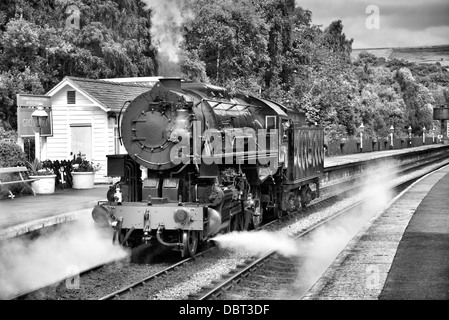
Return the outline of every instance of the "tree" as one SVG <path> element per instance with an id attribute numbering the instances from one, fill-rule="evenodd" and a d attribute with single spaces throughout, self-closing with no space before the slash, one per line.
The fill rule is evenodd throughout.
<path id="1" fill-rule="evenodd" d="M 200 82 L 204 82 L 208 83 L 209 79 L 206 72 L 206 65 L 200 58 L 197 50 L 194 50 L 186 52 L 181 56 L 183 57 L 180 63 L 181 67 L 180 68 L 182 73 L 190 80 Z"/>
<path id="2" fill-rule="evenodd" d="M 405 118 L 411 126 L 414 134 L 419 134 L 423 126 L 428 128 L 431 126 L 432 118 L 432 105 L 435 102 L 429 90 L 421 84 L 417 83 L 411 72 L 408 68 L 402 68 L 397 71 L 396 77 L 401 89 L 406 108 Z"/>
<path id="3" fill-rule="evenodd" d="M 151 24 L 151 12 L 144 9 L 144 3 L 139 0 L 105 0 L 74 0 L 69 3 L 65 1 L 37 0 L 32 1 L 18 0 L 7 0 L 0 5 L 0 9 L 5 9 L 0 16 L 0 40 L 0 88 L 1 100 L 0 111 L 4 119 L 14 127 L 16 114 L 15 97 L 17 93 L 30 93 L 43 94 L 52 88 L 66 76 L 84 77 L 93 79 L 119 77 L 150 76 L 157 74 L 156 51 L 151 44 L 150 28 Z M 68 16 L 66 12 L 68 4 L 77 6 L 81 12 L 80 29 L 68 28 L 66 22 Z"/>
<path id="4" fill-rule="evenodd" d="M 5 129 L 17 129 L 17 117 L 16 94 L 20 93 L 39 94 L 43 94 L 44 92 L 40 79 L 39 74 L 31 72 L 31 71 L 28 67 L 22 72 L 16 70 L 0 73 L 0 117 L 4 122 Z"/>
<path id="5" fill-rule="evenodd" d="M 226 86 L 227 82 L 232 79 L 258 76 L 262 71 L 269 58 L 266 54 L 267 42 L 266 38 L 267 26 L 260 13 L 258 6 L 246 1 L 218 0 L 211 1 L 197 0 L 192 8 L 196 18 L 185 27 L 185 49 L 189 52 L 195 51 L 200 60 L 204 62 L 207 77 L 215 84 Z"/>

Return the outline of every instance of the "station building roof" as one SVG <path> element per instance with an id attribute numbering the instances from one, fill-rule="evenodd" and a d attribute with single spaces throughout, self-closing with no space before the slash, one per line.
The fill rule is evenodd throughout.
<path id="1" fill-rule="evenodd" d="M 106 112 L 119 112 L 125 103 L 132 100 L 141 94 L 150 90 L 154 84 L 158 81 L 158 77 L 144 78 L 109 79 L 98 80 L 73 77 L 66 77 L 45 95 L 52 96 L 67 85 L 78 91 Z"/>

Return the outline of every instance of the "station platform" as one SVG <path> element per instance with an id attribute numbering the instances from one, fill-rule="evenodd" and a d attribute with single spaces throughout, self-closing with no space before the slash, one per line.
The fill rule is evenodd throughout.
<path id="1" fill-rule="evenodd" d="M 369 161 L 383 158 L 387 158 L 393 156 L 402 155 L 423 150 L 427 150 L 440 148 L 444 145 L 440 144 L 434 144 L 430 145 L 424 145 L 419 147 L 407 148 L 396 150 L 387 150 L 372 152 L 361 153 L 345 155 L 330 157 L 325 158 L 324 164 L 326 169 L 327 168 L 364 161 Z"/>
<path id="2" fill-rule="evenodd" d="M 303 298 L 305 300 L 449 300 L 449 165 L 423 177 L 391 201 L 386 209 L 378 213 L 350 242 L 315 284 Z"/>
<path id="3" fill-rule="evenodd" d="M 82 215 L 90 215 L 92 209 L 97 202 L 106 200 L 106 195 L 110 185 L 95 185 L 94 189 L 82 190 L 68 189 L 58 190 L 53 194 L 48 195 L 26 196 L 0 200 L 0 241 L 5 239 L 12 238 L 39 229 L 61 223 L 71 221 Z M 325 158 L 325 168 L 358 162 L 367 161 L 380 158 L 387 158 L 395 155 L 409 153 L 429 149 L 441 148 L 443 145 L 429 145 L 425 146 L 406 149 L 381 151 L 377 152 L 355 154 Z"/>
<path id="4" fill-rule="evenodd" d="M 95 185 L 93 189 L 78 190 L 74 189 L 68 189 L 56 190 L 53 194 L 17 197 L 13 199 L 6 199 L 0 200 L 0 241 L 18 236 L 39 229 L 57 224 L 74 220 L 83 215 L 91 214 L 92 208 L 96 205 L 98 201 L 105 200 L 109 185 Z"/>

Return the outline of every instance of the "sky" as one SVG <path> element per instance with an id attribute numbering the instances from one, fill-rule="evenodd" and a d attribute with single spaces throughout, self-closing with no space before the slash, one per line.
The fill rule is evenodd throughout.
<path id="1" fill-rule="evenodd" d="M 418 46 L 427 46 L 449 44 L 449 0 L 296 0 L 297 5 L 312 12 L 312 24 L 327 26 L 333 21 L 341 19 L 344 27 L 343 31 L 349 39 L 354 38 L 353 48 L 413 47 Z"/>

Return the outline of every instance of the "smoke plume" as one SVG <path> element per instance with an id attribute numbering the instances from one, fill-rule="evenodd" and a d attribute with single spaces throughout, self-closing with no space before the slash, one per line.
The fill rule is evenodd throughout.
<path id="1" fill-rule="evenodd" d="M 68 225 L 63 225 L 56 231 L 33 240 L 13 239 L 4 243 L 0 244 L 0 299 L 10 298 L 54 283 L 68 277 L 76 276 L 73 272 L 80 272 L 102 264 L 125 258 L 130 254 L 121 247 L 112 244 L 112 229 L 99 229 L 89 215 Z"/>
<path id="2" fill-rule="evenodd" d="M 194 17 L 193 11 L 189 9 L 189 4 L 194 0 L 142 0 L 146 5 L 145 9 L 152 9 L 152 28 L 151 26 L 152 44 L 158 49 L 159 55 L 159 75 L 164 76 L 177 76 L 181 74 L 179 66 L 181 47 L 184 40 L 182 29 L 184 23 L 193 19 Z"/>

